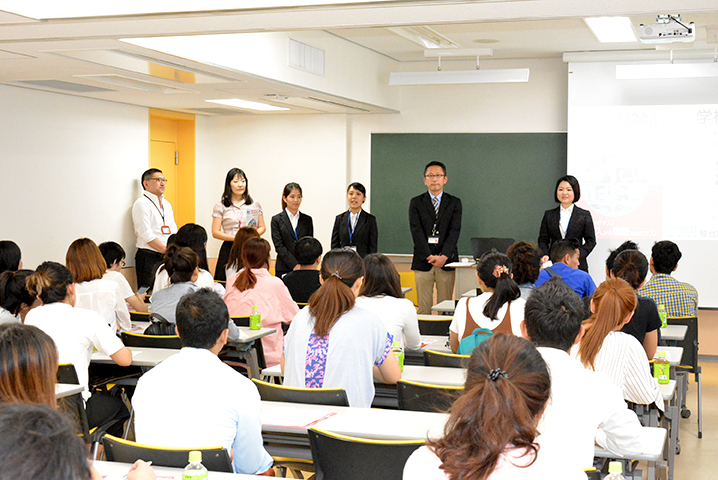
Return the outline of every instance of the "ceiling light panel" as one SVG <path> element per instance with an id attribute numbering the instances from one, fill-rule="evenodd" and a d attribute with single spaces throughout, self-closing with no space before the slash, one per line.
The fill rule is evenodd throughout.
<path id="1" fill-rule="evenodd" d="M 617 43 L 638 42 L 629 18 L 627 17 L 591 17 L 584 19 L 587 24 L 597 39 L 602 43 Z"/>
<path id="2" fill-rule="evenodd" d="M 452 41 L 452 40 L 429 27 L 421 26 L 416 27 L 394 27 L 388 28 L 388 30 L 427 49 L 444 48 L 460 48 L 462 46 Z"/>
<path id="3" fill-rule="evenodd" d="M 291 110 L 288 108 L 280 107 L 272 105 L 239 99 L 216 99 L 214 100 L 204 100 L 207 102 L 230 106 L 236 108 L 253 110 L 260 111 L 274 111 Z"/>
<path id="4" fill-rule="evenodd" d="M 529 68 L 514 69 L 479 70 L 457 71 L 412 72 L 391 73 L 389 86 L 431 85 L 464 84 L 499 83 L 517 83 L 528 82 L 529 78 Z"/>

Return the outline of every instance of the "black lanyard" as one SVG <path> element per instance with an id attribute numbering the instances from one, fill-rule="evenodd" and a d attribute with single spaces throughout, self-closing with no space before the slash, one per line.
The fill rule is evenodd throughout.
<path id="1" fill-rule="evenodd" d="M 144 197 L 148 199 L 157 210 L 159 212 L 163 222 L 163 226 L 166 226 L 164 211 L 164 206 L 160 211 L 160 208 L 152 201 L 150 197 L 149 197 L 145 194 L 143 194 Z"/>

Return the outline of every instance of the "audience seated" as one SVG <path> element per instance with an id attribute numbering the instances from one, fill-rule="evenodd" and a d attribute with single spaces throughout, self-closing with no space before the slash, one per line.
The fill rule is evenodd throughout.
<path id="1" fill-rule="evenodd" d="M 121 295 L 134 311 L 141 312 L 148 312 L 148 307 L 145 301 L 146 294 L 134 293 L 127 279 L 122 275 L 121 270 L 125 263 L 126 254 L 122 246 L 117 243 L 112 241 L 100 243 L 99 249 L 105 260 L 107 269 L 103 275 L 103 279 L 113 281 L 119 285 Z"/>
<path id="2" fill-rule="evenodd" d="M 180 247 L 188 247 L 194 251 L 198 256 L 199 262 L 199 275 L 196 283 L 199 288 L 212 288 L 220 296 L 224 295 L 225 291 L 223 286 L 215 282 L 211 274 L 208 270 L 206 250 L 207 234 L 205 228 L 192 222 L 181 227 L 175 236 L 168 239 L 168 246 L 174 244 Z M 156 272 L 154 282 L 152 289 L 153 294 L 164 288 L 167 288 L 170 284 L 169 275 L 162 264 Z"/>
<path id="3" fill-rule="evenodd" d="M 508 248 L 506 253 L 513 265 L 513 278 L 519 287 L 522 299 L 527 300 L 538 278 L 541 268 L 541 253 L 535 245 L 522 241 L 518 241 Z"/>
<path id="4" fill-rule="evenodd" d="M 139 380 L 132 402 L 135 409 L 136 441 L 147 444 L 168 447 L 197 447 L 222 445 L 231 452 L 235 473 L 256 474 L 266 472 L 272 465 L 272 459 L 263 447 L 260 412 L 261 408 L 260 396 L 252 382 L 219 360 L 217 356 L 227 341 L 229 316 L 227 309 L 221 298 L 209 289 L 202 289 L 184 296 L 177 307 L 177 328 L 183 347 L 180 351 L 143 375 Z"/>
<path id="5" fill-rule="evenodd" d="M 551 399 L 539 424 L 540 436 L 537 441 L 541 446 L 540 462 L 561 464 L 580 469 L 593 467 L 594 443 L 618 455 L 636 454 L 644 451 L 642 428 L 635 413 L 628 409 L 621 390 L 605 375 L 583 368 L 582 364 L 568 355 L 571 347 L 580 341 L 583 312 L 582 301 L 572 289 L 556 278 L 534 289 L 526 304 L 524 321 L 522 328 L 525 337 L 532 341 L 547 364 L 551 375 Z"/>
<path id="6" fill-rule="evenodd" d="M 58 366 L 58 353 L 54 342 L 48 335 L 38 328 L 33 326 L 14 323 L 0 325 L 0 404 L 7 403 L 37 403 L 46 405 L 52 408 L 56 408 L 55 388 Z"/>
<path id="7" fill-rule="evenodd" d="M 41 304 L 39 300 L 27 290 L 26 283 L 27 278 L 33 273 L 31 270 L 21 270 L 13 271 L 9 270 L 0 274 L 0 324 L 7 323 L 19 323 L 24 322 L 25 317 L 31 309 Z"/>
<path id="8" fill-rule="evenodd" d="M 248 316 L 252 313 L 253 307 L 257 305 L 261 318 L 261 323 L 263 327 L 276 329 L 276 332 L 261 339 L 268 368 L 280 364 L 284 334 L 281 327 L 282 323 L 289 324 L 299 310 L 281 279 L 273 276 L 268 272 L 270 257 L 270 244 L 262 238 L 249 238 L 242 248 L 242 258 L 244 269 L 228 278 L 226 292 L 224 299 L 231 316 Z"/>
<path id="9" fill-rule="evenodd" d="M 42 300 L 43 304 L 31 310 L 26 316 L 25 323 L 38 327 L 50 336 L 56 344 L 60 363 L 71 363 L 75 366 L 80 383 L 87 391 L 88 384 L 88 368 L 94 348 L 111 357 L 114 362 L 122 366 L 129 366 L 132 361 L 132 353 L 122 343 L 104 319 L 95 311 L 79 308 L 73 308 L 75 304 L 75 286 L 72 273 L 64 266 L 55 262 L 43 262 L 27 280 L 28 291 Z M 89 397 L 89 393 L 85 392 L 85 398 Z"/>
<path id="10" fill-rule="evenodd" d="M 226 266 L 225 273 L 226 271 L 226 278 L 241 270 L 243 267 L 241 256 L 242 247 L 249 238 L 258 238 L 260 236 L 256 229 L 251 227 L 241 227 L 235 236 L 230 252 Z"/>
<path id="11" fill-rule="evenodd" d="M 692 285 L 677 280 L 670 275 L 678 268 L 678 263 L 682 255 L 677 245 L 670 241 L 664 240 L 654 244 L 650 261 L 650 268 L 652 275 L 649 281 L 638 290 L 639 295 L 652 299 L 656 304 L 665 306 L 668 317 L 688 317 L 697 315 L 698 303 L 698 293 Z"/>
<path id="12" fill-rule="evenodd" d="M 170 323 L 174 324 L 176 307 L 181 297 L 200 288 L 195 283 L 199 275 L 198 262 L 198 255 L 188 247 L 180 247 L 172 245 L 165 251 L 163 267 L 169 276 L 170 286 L 154 293 L 150 300 L 151 304 L 150 309 L 153 314 L 159 315 Z"/>
<path id="13" fill-rule="evenodd" d="M 323 250 L 320 242 L 311 236 L 302 237 L 295 245 L 293 253 L 298 263 L 299 267 L 295 270 L 284 275 L 282 279 L 295 302 L 300 303 L 307 303 L 311 295 L 320 287 L 319 274 L 319 267 Z"/>
<path id="14" fill-rule="evenodd" d="M 72 273 L 75 283 L 76 307 L 95 311 L 103 317 L 113 330 L 131 330 L 131 323 L 128 308 L 119 286 L 115 282 L 103 279 L 106 269 L 106 262 L 95 242 L 87 238 L 80 238 L 72 243 L 68 249 L 66 256 L 66 266 Z"/>
<path id="15" fill-rule="evenodd" d="M 16 271 L 22 268 L 21 251 L 18 245 L 14 242 L 10 240 L 0 241 L 0 273 L 7 271 Z"/>
<path id="16" fill-rule="evenodd" d="M 353 249 L 348 247 L 327 252 L 323 260 L 320 270 L 322 285 L 309 300 L 308 307 L 301 310 L 295 317 L 286 336 L 282 364 L 286 386 L 306 388 L 342 388 L 346 390 L 349 403 L 352 407 L 370 407 L 375 393 L 373 379 L 386 384 L 395 384 L 401 377 L 401 372 L 395 355 L 391 352 L 392 338 L 379 318 L 372 313 L 357 306 L 355 300 L 360 290 L 364 271 L 363 261 Z"/>
<path id="17" fill-rule="evenodd" d="M 2 468 L 0 478 L 18 480 L 102 480 L 102 476 L 96 470 L 89 459 L 87 448 L 80 437 L 76 435 L 72 425 L 62 414 L 45 405 L 31 404 L 0 404 L 0 464 Z M 142 460 L 138 460 L 129 470 L 126 476 L 127 480 L 155 480 L 156 477 L 152 468 Z"/>
<path id="18" fill-rule="evenodd" d="M 586 368 L 606 374 L 622 391 L 625 399 L 633 403 L 650 405 L 654 402 L 659 409 L 664 409 L 663 398 L 656 381 L 651 374 L 650 366 L 642 345 L 631 335 L 621 332 L 622 327 L 630 321 L 638 302 L 634 290 L 625 280 L 614 278 L 604 282 L 596 289 L 591 302 L 592 316 L 584 322 L 585 333 L 578 348 L 577 356 Z"/>
<path id="19" fill-rule="evenodd" d="M 406 349 L 419 350 L 421 342 L 416 309 L 410 300 L 405 299 L 401 289 L 400 277 L 392 261 L 387 257 L 381 254 L 369 254 L 364 259 L 365 273 L 364 280 L 359 295 L 355 302 L 357 306 L 368 310 L 378 316 L 385 326 L 395 342 L 399 342 L 402 347 Z"/>
<path id="20" fill-rule="evenodd" d="M 560 462 L 553 465 L 538 461 L 545 453 L 536 441 L 539 433 L 537 427 L 549 400 L 551 383 L 547 365 L 530 342 L 512 335 L 496 335 L 481 343 L 473 351 L 469 363 L 464 393 L 452 405 L 442 439 L 428 439 L 427 445 L 416 450 L 405 464 L 403 479 L 412 479 L 511 479 L 586 478 L 580 468 L 568 469 L 569 462 Z"/>
<path id="21" fill-rule="evenodd" d="M 588 273 L 578 268 L 580 261 L 580 253 L 577 239 L 565 239 L 555 242 L 551 248 L 550 258 L 553 265 L 542 270 L 534 285 L 539 286 L 546 282 L 553 276 L 558 276 L 581 297 L 591 296 L 596 288 L 594 281 Z"/>
<path id="22" fill-rule="evenodd" d="M 472 334 L 475 328 L 485 328 L 491 330 L 495 333 L 506 333 L 521 336 L 520 325 L 523 319 L 525 301 L 520 298 L 520 292 L 519 288 L 512 278 L 512 263 L 506 255 L 492 250 L 482 256 L 477 266 L 477 278 L 482 295 L 459 300 L 449 330 L 451 350 L 456 354 L 460 341 L 467 336 Z M 476 325 L 472 328 L 467 328 L 467 325 Z"/>

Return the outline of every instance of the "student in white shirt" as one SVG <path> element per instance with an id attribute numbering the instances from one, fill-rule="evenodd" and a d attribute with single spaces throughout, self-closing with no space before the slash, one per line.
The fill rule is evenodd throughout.
<path id="1" fill-rule="evenodd" d="M 399 341 L 404 348 L 416 350 L 420 348 L 421 343 L 416 310 L 412 302 L 404 297 L 401 289 L 399 274 L 389 258 L 381 254 L 369 254 L 364 258 L 365 274 L 361 290 L 356 301 L 357 306 L 367 309 L 379 317 L 395 341 Z"/>
<path id="2" fill-rule="evenodd" d="M 129 312 L 127 305 L 118 285 L 112 281 L 103 279 L 106 268 L 106 262 L 95 242 L 87 238 L 81 238 L 74 241 L 68 249 L 66 256 L 66 265 L 71 272 L 76 283 L 76 307 L 92 310 L 100 314 L 114 330 L 131 330 L 131 324 Z"/>
<path id="3" fill-rule="evenodd" d="M 534 289 L 526 303 L 522 332 L 538 347 L 539 352 L 548 365 L 551 376 L 552 388 L 551 398 L 539 424 L 540 436 L 537 441 L 541 446 L 540 463 L 569 465 L 578 470 L 593 467 L 594 447 L 595 443 L 617 455 L 628 456 L 643 452 L 645 447 L 642 428 L 635 413 L 627 407 L 621 391 L 605 375 L 586 369 L 575 359 L 570 357 L 569 350 L 581 340 L 581 327 L 584 314 L 583 302 L 573 290 L 558 279 L 554 279 Z"/>
<path id="4" fill-rule="evenodd" d="M 107 269 L 102 279 L 113 281 L 118 284 L 121 294 L 127 303 L 132 307 L 133 311 L 148 313 L 148 307 L 145 302 L 146 294 L 140 294 L 133 291 L 125 276 L 121 273 L 121 269 L 125 266 L 125 260 L 126 254 L 122 246 L 117 243 L 112 241 L 100 243 L 99 248 L 106 262 Z"/>

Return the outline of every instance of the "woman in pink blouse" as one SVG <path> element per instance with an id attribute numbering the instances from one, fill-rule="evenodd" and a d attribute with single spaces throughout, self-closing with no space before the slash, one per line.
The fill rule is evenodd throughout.
<path id="1" fill-rule="evenodd" d="M 281 323 L 289 324 L 299 310 L 282 280 L 271 275 L 268 270 L 270 258 L 270 244 L 262 238 L 250 238 L 242 247 L 242 260 L 244 268 L 239 272 L 228 277 L 226 292 L 224 299 L 231 316 L 247 316 L 251 314 L 253 306 L 257 306 L 260 313 L 262 326 L 266 328 L 274 328 L 278 330 L 273 334 L 262 338 L 264 352 L 267 365 L 269 367 L 279 364 L 282 352 L 283 334 Z"/>
<path id="2" fill-rule="evenodd" d="M 225 181 L 224 191 L 220 202 L 215 205 L 212 214 L 212 237 L 223 241 L 219 254 L 214 279 L 219 280 L 226 280 L 225 268 L 235 235 L 241 227 L 251 227 L 256 229 L 260 236 L 265 232 L 266 228 L 261 205 L 250 196 L 248 182 L 246 175 L 241 169 L 234 167 L 228 172 Z"/>

